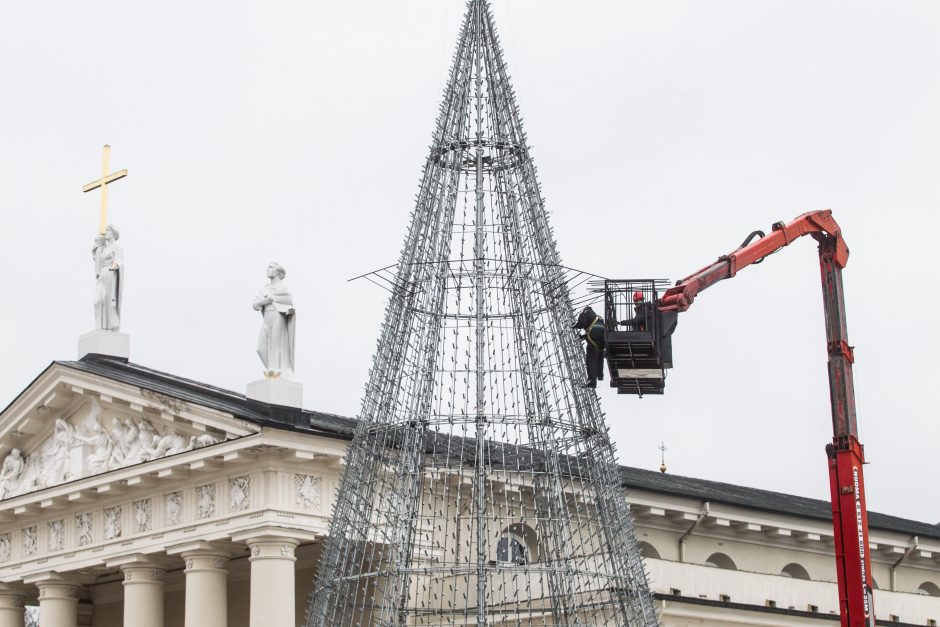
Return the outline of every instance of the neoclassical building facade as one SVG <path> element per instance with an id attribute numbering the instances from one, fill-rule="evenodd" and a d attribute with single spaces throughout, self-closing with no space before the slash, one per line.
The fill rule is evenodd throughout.
<path id="1" fill-rule="evenodd" d="M 53 362 L 0 415 L 0 627 L 23 627 L 26 607 L 38 606 L 42 627 L 96 626 L 175 627 L 294 627 L 302 622 L 353 422 L 350 418 L 256 402 L 239 394 L 141 367 L 117 358 L 90 356 L 75 362 Z M 663 625 L 837 625 L 837 599 L 828 502 L 625 467 L 622 472 Z M 872 513 L 871 543 L 878 617 L 887 624 L 934 625 L 940 618 L 940 526 Z M 493 541 L 494 560 L 518 560 L 537 553 L 538 538 L 530 532 L 507 528 Z"/>

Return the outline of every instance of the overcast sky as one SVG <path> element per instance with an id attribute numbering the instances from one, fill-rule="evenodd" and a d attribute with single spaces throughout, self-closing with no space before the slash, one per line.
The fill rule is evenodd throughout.
<path id="1" fill-rule="evenodd" d="M 52 360 L 75 359 L 77 337 L 93 328 L 91 255 L 100 198 L 80 188 L 100 175 L 101 145 L 112 144 L 112 169 L 129 168 L 130 176 L 112 186 L 110 220 L 120 228 L 128 277 L 122 330 L 130 334 L 132 362 L 240 391 L 262 371 L 254 349 L 260 318 L 250 307 L 270 259 L 284 264 L 299 307 L 298 369 L 307 408 L 348 415 L 357 413 L 387 294 L 365 282 L 346 279 L 397 261 L 464 7 L 460 0 L 324 2 L 88 2 L 8 0 L 0 13 L 0 209 L 0 264 L 6 275 L 0 333 L 0 406 L 5 405 Z M 938 388 L 937 261 L 940 140 L 940 4 L 933 2 L 583 1 L 493 0 L 493 9 L 563 259 L 568 265 L 611 277 L 681 278 L 736 247 L 750 231 L 813 209 L 831 207 L 853 252 L 845 274 L 850 342 L 855 346 L 859 424 L 869 463 L 866 468 L 870 509 L 933 523 L 940 521 Z M 708 291 L 680 319 L 666 396 L 639 399 L 600 390 L 622 463 L 649 469 L 658 467 L 661 440 L 672 473 L 828 499 L 825 445 L 831 438 L 823 315 L 815 244 L 807 239 Z"/>

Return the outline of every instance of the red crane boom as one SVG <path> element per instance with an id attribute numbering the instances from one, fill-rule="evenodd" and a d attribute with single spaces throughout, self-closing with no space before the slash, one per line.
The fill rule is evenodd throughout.
<path id="1" fill-rule="evenodd" d="M 769 236 L 756 232 L 760 237 L 685 278 L 664 293 L 659 304 L 659 310 L 681 312 L 690 307 L 698 293 L 721 280 L 733 277 L 745 267 L 757 263 L 804 235 L 811 235 L 818 243 L 826 326 L 833 439 L 826 447 L 829 469 L 841 621 L 842 627 L 873 627 L 875 623 L 872 595 L 871 565 L 868 550 L 868 525 L 863 474 L 864 451 L 858 437 L 852 366 L 854 360 L 853 349 L 848 343 L 842 278 L 841 273 L 848 261 L 849 251 L 830 209 L 804 213 L 788 224 L 775 223 Z"/>

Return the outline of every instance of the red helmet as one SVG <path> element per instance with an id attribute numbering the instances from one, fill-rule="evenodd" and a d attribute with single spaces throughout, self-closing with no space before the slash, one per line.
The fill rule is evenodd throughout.
<path id="1" fill-rule="evenodd" d="M 633 294 L 633 301 L 636 302 L 644 300 L 644 296 L 642 292 L 640 291 L 635 291 Z"/>

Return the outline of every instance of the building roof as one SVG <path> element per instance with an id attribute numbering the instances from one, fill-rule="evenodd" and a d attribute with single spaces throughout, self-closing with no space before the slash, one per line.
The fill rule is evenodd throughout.
<path id="1" fill-rule="evenodd" d="M 147 368 L 116 358 L 95 355 L 85 357 L 79 361 L 61 361 L 55 363 L 231 414 L 236 417 L 262 426 L 300 431 L 331 438 L 352 439 L 357 419 L 327 413 L 272 405 L 252 400 L 239 393 Z M 826 501 L 726 483 L 664 473 L 625 466 L 620 466 L 622 485 L 629 490 L 639 490 L 736 506 L 763 511 L 828 521 L 832 518 L 830 503 Z M 869 511 L 869 527 L 876 529 L 940 539 L 940 526 Z"/>
<path id="2" fill-rule="evenodd" d="M 827 521 L 832 521 L 831 504 L 827 501 L 720 482 L 662 473 L 643 469 L 621 466 L 622 483 L 626 488 L 679 496 L 780 514 L 784 514 Z M 869 511 L 868 515 L 870 528 L 940 539 L 940 526 Z"/>

